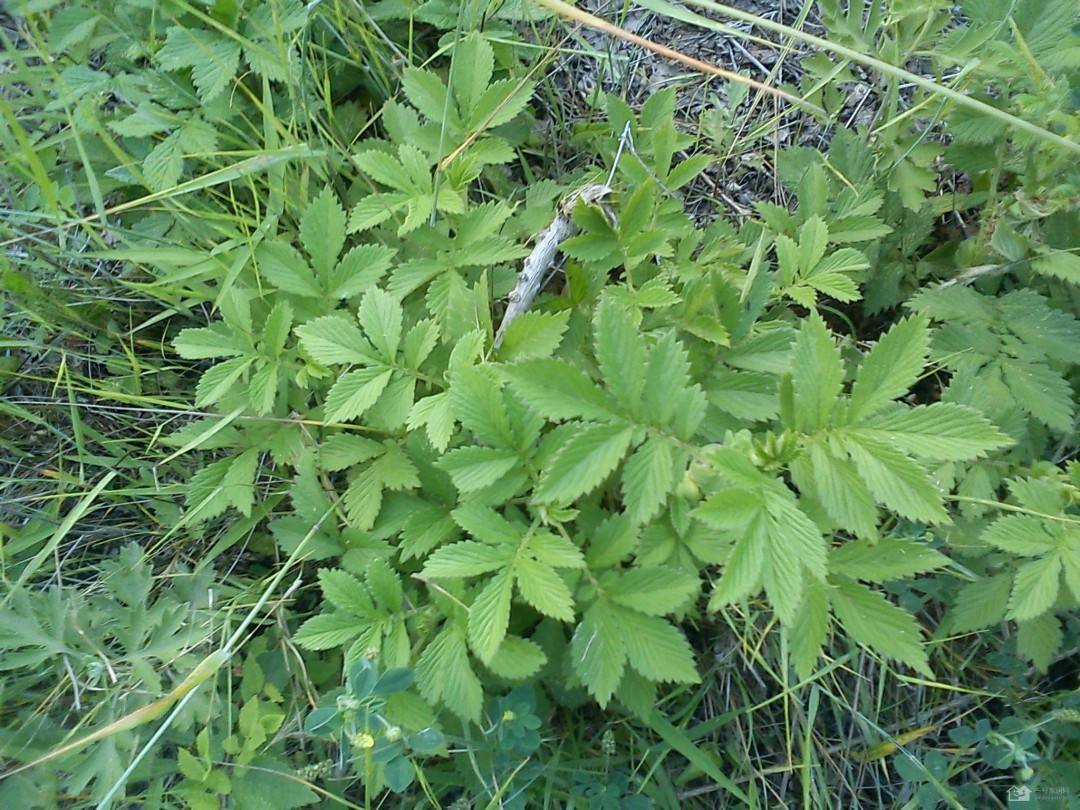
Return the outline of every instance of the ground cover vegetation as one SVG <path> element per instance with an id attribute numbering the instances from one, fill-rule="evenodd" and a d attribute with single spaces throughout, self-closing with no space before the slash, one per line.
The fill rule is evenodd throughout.
<path id="1" fill-rule="evenodd" d="M 1073 0 L 820 0 L 799 5 L 656 0 L 571 7 L 553 0 L 213 0 L 19 0 L 0 17 L 0 287 L 0 652 L 0 807 L 289 808 L 1006 807 L 1011 788 L 1050 808 L 1079 803 L 1080 470 L 1075 389 L 1080 349 L 1080 27 Z M 569 223 L 539 297 L 496 338 L 518 271 L 557 216 Z"/>

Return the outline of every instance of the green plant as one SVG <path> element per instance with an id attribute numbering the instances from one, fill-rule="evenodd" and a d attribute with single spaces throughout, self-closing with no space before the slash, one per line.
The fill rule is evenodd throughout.
<path id="1" fill-rule="evenodd" d="M 1008 773 L 1033 786 L 1074 780 L 1071 692 L 1080 590 L 1076 424 L 1076 37 L 1066 3 L 966 4 L 962 20 L 939 2 L 819 3 L 827 38 L 701 0 L 696 5 L 753 24 L 756 47 L 779 36 L 770 87 L 798 60 L 800 85 L 778 87 L 768 111 L 752 81 L 690 121 L 677 79 L 637 105 L 631 92 L 599 93 L 579 111 L 546 69 L 599 56 L 594 41 L 569 39 L 535 3 L 133 3 L 114 8 L 88 2 L 26 4 L 5 36 L 0 116 L 4 169 L 0 434 L 8 455 L 0 482 L 1 805 L 302 807 L 320 802 L 390 806 L 644 806 L 981 804 Z M 557 213 L 569 218 L 561 265 L 497 347 L 494 335 L 521 263 Z M 713 214 L 727 187 L 752 173 L 767 191 L 737 223 Z M 647 10 L 730 35 L 734 29 L 658 0 Z M 851 130 L 848 86 L 858 80 L 870 112 Z M 567 204 L 579 187 L 610 185 L 603 202 Z"/>

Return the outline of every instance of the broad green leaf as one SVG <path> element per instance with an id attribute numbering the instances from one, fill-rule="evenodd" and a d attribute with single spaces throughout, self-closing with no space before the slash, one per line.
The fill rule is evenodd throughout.
<path id="1" fill-rule="evenodd" d="M 452 372 L 449 396 L 454 410 L 462 425 L 484 442 L 498 447 L 509 448 L 516 446 L 514 433 L 510 426 L 509 415 L 503 393 L 492 366 L 464 366 Z"/>
<path id="2" fill-rule="evenodd" d="M 270 413 L 273 409 L 277 398 L 278 388 L 278 367 L 276 363 L 266 361 L 251 377 L 249 391 L 249 399 L 256 413 L 262 415 Z"/>
<path id="3" fill-rule="evenodd" d="M 320 298 L 325 294 L 304 258 L 288 243 L 276 240 L 265 240 L 256 248 L 254 256 L 260 277 L 280 291 L 299 296 L 311 298 Z"/>
<path id="4" fill-rule="evenodd" d="M 1063 636 L 1060 621 L 1051 613 L 1044 613 L 1036 618 L 1026 621 L 1017 622 L 1017 653 L 1033 662 L 1038 670 L 1045 673 L 1052 662 L 1054 656 L 1061 647 Z"/>
<path id="5" fill-rule="evenodd" d="M 734 548 L 728 558 L 721 578 L 711 596 L 709 603 L 709 610 L 717 610 L 725 605 L 747 598 L 757 591 L 760 587 L 766 562 L 765 552 L 767 543 L 767 517 L 762 510 L 756 516 Z"/>
<path id="6" fill-rule="evenodd" d="M 968 460 L 984 456 L 987 452 L 1005 447 L 1013 443 L 1012 439 L 998 430 L 993 424 L 974 409 L 958 404 L 940 402 L 927 405 L 895 409 L 873 417 L 848 430 L 859 435 L 864 435 L 917 457 L 943 461 Z"/>
<path id="7" fill-rule="evenodd" d="M 349 433 L 338 433 L 328 437 L 319 447 L 319 464 L 322 469 L 332 472 L 338 471 L 377 457 L 384 451 L 384 446 L 380 443 L 368 438 Z"/>
<path id="8" fill-rule="evenodd" d="M 426 560 L 422 573 L 423 576 L 433 578 L 454 578 L 475 576 L 504 568 L 509 565 L 513 555 L 511 550 L 473 541 L 460 541 L 438 549 Z"/>
<path id="9" fill-rule="evenodd" d="M 580 549 L 569 540 L 561 536 L 547 532 L 536 532 L 527 539 L 527 548 L 537 560 L 555 568 L 582 568 L 586 565 L 584 557 Z"/>
<path id="10" fill-rule="evenodd" d="M 377 614 L 366 586 L 350 574 L 342 570 L 325 568 L 318 571 L 318 578 L 324 598 L 337 609 L 353 615 L 369 619 L 377 619 Z"/>
<path id="11" fill-rule="evenodd" d="M 167 31 L 165 43 L 154 57 L 166 72 L 192 67 L 192 80 L 196 87 L 201 101 L 205 103 L 211 101 L 222 92 L 235 75 L 239 64 L 240 44 L 213 31 L 172 26 Z"/>
<path id="12" fill-rule="evenodd" d="M 342 646 L 349 642 L 368 627 L 367 623 L 351 615 L 340 613 L 328 613 L 315 616 L 306 621 L 293 636 L 293 640 L 304 649 L 318 651 L 331 649 Z"/>
<path id="13" fill-rule="evenodd" d="M 569 502 L 597 487 L 616 467 L 624 456 L 634 433 L 630 427 L 617 424 L 585 424 L 562 447 L 542 473 L 534 497 L 541 502 Z"/>
<path id="14" fill-rule="evenodd" d="M 829 610 L 828 585 L 812 580 L 807 583 L 802 603 L 797 616 L 788 633 L 792 662 L 799 677 L 804 679 L 810 677 L 813 672 L 814 666 L 820 657 L 828 636 L 829 624 Z"/>
<path id="15" fill-rule="evenodd" d="M 214 365 L 203 374 L 196 388 L 195 395 L 195 406 L 199 408 L 206 407 L 219 401 L 226 396 L 235 383 L 246 373 L 254 360 L 249 357 L 237 357 Z"/>
<path id="16" fill-rule="evenodd" d="M 1001 550 L 1024 557 L 1035 557 L 1050 553 L 1058 547 L 1058 536 L 1051 531 L 1044 520 L 1028 515 L 1014 514 L 1000 518 L 990 525 L 980 536 L 983 541 Z"/>
<path id="17" fill-rule="evenodd" d="M 300 338 L 302 347 L 316 362 L 326 365 L 343 364 L 368 364 L 378 362 L 378 358 L 374 350 L 354 323 L 342 315 L 328 315 L 313 319 L 297 327 L 295 331 Z"/>
<path id="18" fill-rule="evenodd" d="M 809 445 L 805 465 L 799 459 L 792 467 L 792 474 L 802 491 L 806 485 L 817 496 L 828 514 L 841 527 L 853 532 L 860 537 L 872 538 L 877 536 L 877 509 L 870 491 L 850 461 L 833 456 L 822 444 L 816 442 Z"/>
<path id="19" fill-rule="evenodd" d="M 696 667 L 692 650 L 681 630 L 661 618 L 646 615 L 624 608 L 613 608 L 625 644 L 627 659 L 631 667 L 644 677 L 656 682 L 699 683 L 701 679 Z"/>
<path id="20" fill-rule="evenodd" d="M 443 703 L 454 714 L 466 721 L 479 723 L 484 693 L 481 684 L 469 662 L 464 631 L 453 625 L 447 625 L 420 655 L 416 667 L 418 687 L 424 698 L 431 704 Z"/>
<path id="21" fill-rule="evenodd" d="M 516 318 L 507 329 L 501 345 L 498 351 L 499 359 L 505 362 L 513 362 L 533 358 L 546 358 L 551 356 L 558 347 L 567 328 L 571 310 L 556 313 L 526 312 Z"/>
<path id="22" fill-rule="evenodd" d="M 434 121 L 442 121 L 449 111 L 447 103 L 447 89 L 440 78 L 432 72 L 417 68 L 407 68 L 402 75 L 402 88 L 410 103 L 424 116 Z"/>
<path id="23" fill-rule="evenodd" d="M 634 522 L 640 524 L 645 523 L 655 517 L 665 502 L 675 482 L 674 458 L 670 443 L 665 439 L 651 436 L 633 453 L 624 468 L 622 483 L 626 511 Z"/>
<path id="24" fill-rule="evenodd" d="M 947 616 L 949 631 L 956 633 L 964 633 L 992 626 L 1004 620 L 1007 609 L 1012 577 L 1008 573 L 998 575 L 967 584 L 957 594 Z"/>
<path id="25" fill-rule="evenodd" d="M 1070 385 L 1061 375 L 1043 364 L 1005 361 L 1001 363 L 1006 384 L 1021 407 L 1044 424 L 1060 432 L 1072 431 L 1075 403 Z"/>
<path id="26" fill-rule="evenodd" d="M 403 316 L 402 307 L 391 295 L 377 288 L 373 288 L 367 292 L 361 302 L 358 313 L 359 322 L 366 336 L 376 348 L 384 361 L 390 364 L 394 364 L 401 337 Z"/>
<path id="27" fill-rule="evenodd" d="M 882 593 L 872 590 L 861 584 L 848 580 L 836 582 L 831 592 L 831 600 L 835 614 L 846 632 L 856 641 L 884 656 L 906 664 L 927 677 L 933 677 L 923 643 L 921 629 L 913 617 L 905 611 L 889 602 Z"/>
<path id="28" fill-rule="evenodd" d="M 457 524 L 472 536 L 488 543 L 516 546 L 520 541 L 524 531 L 524 527 L 509 521 L 490 507 L 473 502 L 468 502 L 461 505 L 451 513 Z"/>
<path id="29" fill-rule="evenodd" d="M 818 315 L 813 315 L 804 320 L 796 338 L 792 360 L 792 378 L 796 400 L 796 426 L 803 431 L 812 432 L 827 426 L 833 408 L 839 397 L 844 375 L 844 370 L 840 352 L 823 320 Z"/>
<path id="30" fill-rule="evenodd" d="M 844 445 L 861 476 L 878 501 L 894 511 L 912 520 L 934 523 L 948 523 L 950 519 L 943 506 L 941 494 L 923 469 L 901 452 L 889 445 L 863 435 L 851 435 Z"/>
<path id="31" fill-rule="evenodd" d="M 482 661 L 487 662 L 493 658 L 506 635 L 509 620 L 510 606 L 513 584 L 513 577 L 507 569 L 498 573 L 487 582 L 474 600 L 469 609 L 468 626 L 468 636 L 471 648 Z"/>
<path id="32" fill-rule="evenodd" d="M 195 360 L 248 354 L 250 349 L 239 336 L 223 324 L 219 324 L 209 327 L 191 328 L 182 330 L 173 341 L 173 345 L 180 357 Z"/>
<path id="33" fill-rule="evenodd" d="M 872 414 L 883 406 L 906 393 L 917 380 L 925 364 L 929 343 L 928 319 L 924 316 L 915 316 L 896 322 L 876 343 L 864 358 L 858 370 L 852 390 L 849 416 L 853 421 Z"/>
<path id="34" fill-rule="evenodd" d="M 557 420 L 578 418 L 604 420 L 614 419 L 617 412 L 616 405 L 579 369 L 562 361 L 538 359 L 507 366 L 502 370 L 513 388 L 527 405 L 548 419 Z"/>
<path id="35" fill-rule="evenodd" d="M 515 451 L 473 446 L 456 449 L 443 456 L 437 465 L 450 474 L 455 486 L 462 492 L 472 492 L 494 484 L 520 463 Z"/>
<path id="36" fill-rule="evenodd" d="M 949 564 L 949 558 L 925 544 L 913 540 L 897 537 L 886 537 L 875 543 L 864 540 L 846 543 L 833 549 L 829 556 L 829 571 L 849 578 L 873 582 L 885 582 L 939 569 Z"/>
<path id="37" fill-rule="evenodd" d="M 571 592 L 560 575 L 548 565 L 523 556 L 515 562 L 515 569 L 518 589 L 525 601 L 541 613 L 564 622 L 570 622 L 574 620 L 573 599 Z"/>
<path id="38" fill-rule="evenodd" d="M 646 614 L 658 616 L 669 614 L 687 605 L 698 590 L 699 584 L 698 577 L 683 571 L 662 567 L 648 568 L 634 568 L 621 573 L 615 581 L 606 587 L 606 593 L 610 601 Z"/>
<path id="39" fill-rule="evenodd" d="M 300 239 L 311 260 L 312 265 L 320 278 L 329 279 L 345 240 L 345 214 L 332 187 L 327 185 L 306 209 L 300 221 Z"/>
<path id="40" fill-rule="evenodd" d="M 486 664 L 489 670 L 498 676 L 510 680 L 523 680 L 533 676 L 546 664 L 548 659 L 542 648 L 533 641 L 508 634 L 504 639 L 496 653 Z"/>
<path id="41" fill-rule="evenodd" d="M 377 367 L 370 367 L 351 371 L 340 377 L 327 394 L 325 405 L 325 419 L 330 422 L 346 422 L 360 416 L 372 406 L 387 387 L 392 375 L 390 370 Z"/>
<path id="42" fill-rule="evenodd" d="M 1024 563 L 1018 567 L 1009 602 L 1008 618 L 1020 621 L 1033 620 L 1050 609 L 1056 600 L 1059 592 L 1062 567 L 1060 556 L 1055 554 Z"/>
<path id="43" fill-rule="evenodd" d="M 624 629 L 610 607 L 602 601 L 596 601 L 585 613 L 574 633 L 570 643 L 570 658 L 574 671 L 581 682 L 602 708 L 606 706 L 617 688 L 625 670 L 627 655 Z"/>
<path id="44" fill-rule="evenodd" d="M 369 291 L 383 276 L 390 266 L 396 251 L 381 245 L 366 244 L 357 246 L 348 251 L 330 274 L 329 296 L 334 299 L 350 298 Z"/>
<path id="45" fill-rule="evenodd" d="M 431 445 L 438 451 L 444 451 L 450 442 L 454 427 L 454 416 L 450 398 L 448 393 L 445 392 L 417 400 L 410 410 L 407 420 L 407 425 L 410 431 L 424 426 Z"/>
<path id="46" fill-rule="evenodd" d="M 605 386 L 616 401 L 622 403 L 632 414 L 638 411 L 646 376 L 646 355 L 643 338 L 628 309 L 617 303 L 609 296 L 604 296 L 596 308 L 593 320 L 594 349 Z"/>
<path id="47" fill-rule="evenodd" d="M 490 82 L 494 67 L 494 53 L 491 46 L 478 31 L 474 31 L 458 41 L 453 50 L 452 90 L 463 119 L 468 116 L 486 90 Z M 438 121 L 441 117 L 428 116 Z"/>

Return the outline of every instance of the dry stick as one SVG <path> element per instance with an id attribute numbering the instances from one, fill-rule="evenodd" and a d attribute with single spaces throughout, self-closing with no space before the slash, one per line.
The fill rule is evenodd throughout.
<path id="1" fill-rule="evenodd" d="M 790 93 L 745 76 L 696 59 L 673 49 L 636 35 L 602 19 L 572 6 L 560 0 L 535 0 L 535 2 L 562 16 L 625 41 L 639 46 L 659 55 L 688 66 L 698 71 L 719 77 L 732 82 L 743 84 L 763 92 L 786 100 L 794 105 L 818 114 L 825 115 L 824 110 Z"/>
<path id="2" fill-rule="evenodd" d="M 611 186 L 595 184 L 582 187 L 568 196 L 560 203 L 557 214 L 551 224 L 539 234 L 535 247 L 524 262 L 516 284 L 509 296 L 506 310 L 495 337 L 494 347 L 499 348 L 511 323 L 528 309 L 542 286 L 548 270 L 553 264 L 559 245 L 573 233 L 575 227 L 571 219 L 573 208 L 580 199 L 591 205 L 611 193 Z"/>

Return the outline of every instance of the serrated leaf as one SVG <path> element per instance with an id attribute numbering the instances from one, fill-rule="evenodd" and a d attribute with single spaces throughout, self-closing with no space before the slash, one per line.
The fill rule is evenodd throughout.
<path id="1" fill-rule="evenodd" d="M 582 371 L 562 361 L 538 359 L 526 361 L 505 367 L 502 371 L 514 389 L 528 406 L 547 418 L 555 420 L 576 418 L 610 420 L 616 412 L 614 404 Z"/>
<path id="2" fill-rule="evenodd" d="M 260 277 L 280 291 L 304 297 L 319 298 L 324 295 L 324 291 L 317 281 L 306 261 L 292 246 L 284 242 L 273 240 L 268 240 L 261 243 L 255 251 L 255 259 Z"/>
<path id="3" fill-rule="evenodd" d="M 536 532 L 527 539 L 527 548 L 537 560 L 555 568 L 580 568 L 585 567 L 585 559 L 580 549 L 570 540 L 561 536 L 547 532 Z"/>
<path id="4" fill-rule="evenodd" d="M 162 140 L 148 153 L 143 162 L 143 173 L 146 179 L 148 188 L 152 191 L 159 192 L 174 188 L 178 183 L 183 171 L 184 161 L 183 152 L 178 135 L 174 134 Z"/>
<path id="5" fill-rule="evenodd" d="M 674 458 L 670 443 L 665 439 L 651 436 L 633 453 L 623 469 L 622 485 L 626 510 L 632 521 L 638 524 L 646 523 L 654 517 L 666 501 L 674 483 Z"/>
<path id="6" fill-rule="evenodd" d="M 1075 406 L 1071 386 L 1061 375 L 1043 364 L 1003 361 L 1001 365 L 1005 381 L 1020 407 L 1048 426 L 1060 432 L 1069 432 L 1072 428 Z"/>
<path id="7" fill-rule="evenodd" d="M 514 562 L 518 589 L 524 600 L 541 613 L 561 621 L 570 622 L 574 620 L 573 599 L 572 594 L 561 576 L 549 566 L 530 558 L 523 557 Z"/>
<path id="8" fill-rule="evenodd" d="M 665 620 L 624 608 L 618 608 L 615 614 L 624 640 L 628 663 L 643 677 L 656 682 L 699 683 L 700 679 L 695 663 L 692 649 L 681 631 Z"/>
<path id="9" fill-rule="evenodd" d="M 472 541 L 460 541 L 438 549 L 425 561 L 422 576 L 432 578 L 457 578 L 474 576 L 495 571 L 508 566 L 513 557 L 513 549 Z"/>
<path id="10" fill-rule="evenodd" d="M 513 580 L 512 574 L 508 570 L 500 572 L 490 579 L 476 597 L 469 609 L 468 620 L 468 637 L 471 647 L 481 661 L 488 662 L 493 658 L 506 635 L 509 619 Z"/>
<path id="11" fill-rule="evenodd" d="M 1040 556 L 1054 551 L 1058 545 L 1058 539 L 1055 533 L 1051 532 L 1045 521 L 1034 516 L 1013 514 L 1000 518 L 990 525 L 980 536 L 983 541 L 1004 551 L 1024 557 Z"/>
<path id="12" fill-rule="evenodd" d="M 337 258 L 344 244 L 345 238 L 345 214 L 332 187 L 327 185 L 307 207 L 300 221 L 300 234 L 301 242 L 311 259 L 312 265 L 320 278 L 328 279 L 337 262 Z"/>
<path id="13" fill-rule="evenodd" d="M 277 398 L 278 388 L 278 367 L 276 363 L 266 361 L 251 377 L 249 391 L 249 400 L 254 411 L 260 415 L 269 414 L 273 409 Z"/>
<path id="14" fill-rule="evenodd" d="M 500 360 L 508 363 L 532 358 L 548 358 L 557 349 L 568 326 L 570 309 L 557 313 L 527 312 L 517 317 L 507 329 L 498 351 Z"/>
<path id="15" fill-rule="evenodd" d="M 726 605 L 748 597 L 754 593 L 760 586 L 765 565 L 766 531 L 766 515 L 759 511 L 753 521 L 733 549 L 727 560 L 720 580 L 710 597 L 709 610 L 717 610 Z"/>
<path id="16" fill-rule="evenodd" d="M 807 432 L 812 432 L 826 426 L 833 408 L 840 394 L 844 373 L 840 352 L 823 320 L 816 314 L 803 321 L 795 342 L 792 360 L 792 378 L 796 402 L 796 423 L 798 428 Z"/>
<path id="17" fill-rule="evenodd" d="M 799 677 L 805 679 L 812 675 L 814 666 L 820 657 L 828 636 L 829 624 L 829 604 L 827 586 L 821 582 L 812 581 L 807 584 L 802 603 L 795 621 L 788 633 L 792 662 Z"/>
<path id="18" fill-rule="evenodd" d="M 297 327 L 295 331 L 300 338 L 304 350 L 316 361 L 325 365 L 346 364 L 368 364 L 380 361 L 374 350 L 354 323 L 342 315 L 328 315 L 313 319 Z"/>
<path id="19" fill-rule="evenodd" d="M 912 520 L 934 523 L 949 523 L 949 516 L 943 506 L 941 494 L 932 482 L 926 472 L 901 452 L 888 445 L 866 436 L 854 435 L 844 445 L 861 476 L 878 501 L 894 511 Z"/>
<path id="20" fill-rule="evenodd" d="M 671 613 L 685 606 L 698 591 L 699 583 L 698 577 L 683 571 L 662 567 L 648 568 L 634 568 L 624 572 L 611 584 L 606 587 L 607 596 L 612 602 L 645 614 L 659 616 Z"/>
<path id="21" fill-rule="evenodd" d="M 1007 574 L 1000 574 L 995 576 L 967 584 L 957 594 L 948 614 L 948 625 L 951 632 L 962 633 L 985 628 L 1004 620 L 1007 608 L 1011 582 L 1011 576 Z"/>
<path id="22" fill-rule="evenodd" d="M 966 406 L 952 403 L 939 402 L 907 408 L 897 408 L 870 418 L 849 430 L 856 434 L 866 436 L 917 457 L 945 461 L 968 460 L 981 457 L 991 451 L 1013 444 L 1013 439 L 1001 432 L 988 420 L 975 410 Z"/>
<path id="23" fill-rule="evenodd" d="M 598 601 L 587 610 L 575 631 L 570 643 L 570 659 L 574 671 L 582 683 L 603 709 L 617 688 L 625 670 L 627 655 L 624 632 L 611 610 L 604 602 Z"/>
<path id="24" fill-rule="evenodd" d="M 417 68 L 407 68 L 402 75 L 402 87 L 409 102 L 424 116 L 435 121 L 441 121 L 447 112 L 447 88 L 440 78 L 435 74 L 429 71 Z"/>
<path id="25" fill-rule="evenodd" d="M 339 471 L 374 458 L 383 453 L 385 447 L 380 443 L 368 438 L 348 433 L 337 433 L 327 438 L 319 447 L 319 464 L 322 469 L 331 472 Z"/>
<path id="26" fill-rule="evenodd" d="M 249 348 L 238 335 L 223 324 L 215 324 L 215 326 L 183 329 L 173 340 L 173 345 L 179 357 L 195 360 L 248 354 Z"/>
<path id="27" fill-rule="evenodd" d="M 214 365 L 203 374 L 196 388 L 195 395 L 195 407 L 202 408 L 214 404 L 223 398 L 237 381 L 243 376 L 254 360 L 249 357 L 237 357 Z"/>
<path id="28" fill-rule="evenodd" d="M 338 299 L 350 298 L 368 291 L 380 280 L 389 268 L 396 253 L 394 249 L 379 245 L 366 244 L 354 247 L 347 252 L 330 274 L 329 296 Z"/>
<path id="29" fill-rule="evenodd" d="M 455 522 L 471 535 L 486 542 L 496 544 L 517 545 L 525 529 L 507 520 L 490 507 L 474 502 L 468 502 L 461 505 L 451 513 Z"/>
<path id="30" fill-rule="evenodd" d="M 190 67 L 192 71 L 192 79 L 198 91 L 200 100 L 205 103 L 213 100 L 233 78 L 239 65 L 240 47 L 238 43 L 215 32 L 173 26 L 168 29 L 165 43 L 155 56 L 159 65 L 165 70 L 170 71 Z"/>
<path id="31" fill-rule="evenodd" d="M 830 595 L 835 614 L 846 632 L 856 641 L 887 657 L 908 665 L 917 671 L 929 677 L 933 676 L 923 644 L 921 628 L 910 614 L 889 602 L 884 595 L 861 584 L 850 581 L 840 581 L 834 585 Z"/>
<path id="32" fill-rule="evenodd" d="M 1017 653 L 1030 660 L 1040 672 L 1046 672 L 1064 640 L 1060 622 L 1052 613 L 1046 613 L 1034 619 L 1017 623 Z"/>
<path id="33" fill-rule="evenodd" d="M 329 422 L 346 422 L 360 416 L 372 406 L 386 388 L 392 376 L 392 372 L 378 367 L 370 367 L 351 371 L 340 377 L 327 394 L 325 405 L 325 419 Z"/>
<path id="34" fill-rule="evenodd" d="M 327 650 L 342 646 L 352 640 L 366 628 L 365 623 L 354 616 L 342 613 L 330 613 L 314 616 L 306 621 L 293 636 L 293 641 L 304 649 L 315 651 Z"/>
<path id="35" fill-rule="evenodd" d="M 624 457 L 634 432 L 630 427 L 617 424 L 588 424 L 582 426 L 563 446 L 542 473 L 534 495 L 537 500 L 545 502 L 569 502 L 597 487 L 615 468 Z"/>
<path id="36" fill-rule="evenodd" d="M 1055 554 L 1027 562 L 1018 567 L 1009 601 L 1008 618 L 1020 621 L 1032 620 L 1049 610 L 1056 600 L 1059 592 L 1062 567 L 1060 556 Z"/>
<path id="37" fill-rule="evenodd" d="M 604 296 L 596 308 L 593 321 L 594 350 L 605 386 L 616 401 L 622 403 L 632 412 L 637 412 L 645 383 L 647 358 L 642 338 L 628 309 L 609 296 Z"/>
<path id="38" fill-rule="evenodd" d="M 455 486 L 462 492 L 472 492 L 494 484 L 520 463 L 517 455 L 514 451 L 474 446 L 459 448 L 448 453 L 439 460 L 438 466 L 450 474 Z"/>
<path id="39" fill-rule="evenodd" d="M 515 636 L 507 635 L 496 653 L 486 664 L 489 670 L 499 677 L 511 680 L 522 680 L 532 677 L 546 664 L 548 659 L 542 648 L 533 641 Z"/>
<path id="40" fill-rule="evenodd" d="M 412 431 L 424 425 L 430 444 L 440 452 L 445 450 L 448 445 L 454 429 L 454 417 L 449 394 L 445 392 L 416 401 L 410 410 L 407 421 L 407 427 Z"/>
<path id="41" fill-rule="evenodd" d="M 899 320 L 879 339 L 863 359 L 858 371 L 852 388 L 849 415 L 853 421 L 872 414 L 886 404 L 906 393 L 917 380 L 924 366 L 929 347 L 929 334 L 928 321 L 924 315 Z"/>
<path id="42" fill-rule="evenodd" d="M 802 490 L 807 483 L 812 492 L 816 494 L 829 516 L 841 526 L 861 537 L 876 537 L 877 511 L 873 496 L 851 462 L 831 455 L 821 444 L 815 442 L 808 447 L 808 461 L 806 473 L 798 462 L 792 466 L 793 475 Z M 804 477 L 811 479 L 804 481 Z"/>
<path id="43" fill-rule="evenodd" d="M 949 558 L 923 543 L 899 537 L 886 537 L 875 543 L 864 540 L 849 542 L 832 550 L 829 557 L 829 571 L 854 579 L 875 582 L 883 582 L 912 576 L 941 568 L 949 564 Z"/>
<path id="44" fill-rule="evenodd" d="M 347 572 L 337 569 L 319 569 L 318 577 L 323 596 L 331 605 L 346 613 L 369 619 L 376 619 L 377 615 L 369 593 L 364 584 Z"/>
<path id="45" fill-rule="evenodd" d="M 403 311 L 401 305 L 389 294 L 374 287 L 366 293 L 359 307 L 358 320 L 365 334 L 387 363 L 394 364 L 402 332 Z"/>
<path id="46" fill-rule="evenodd" d="M 466 721 L 479 722 L 483 698 L 482 686 L 469 662 L 464 631 L 452 625 L 447 625 L 424 650 L 417 661 L 416 670 L 419 690 L 425 699 L 432 704 L 442 703 L 456 715 Z"/>

